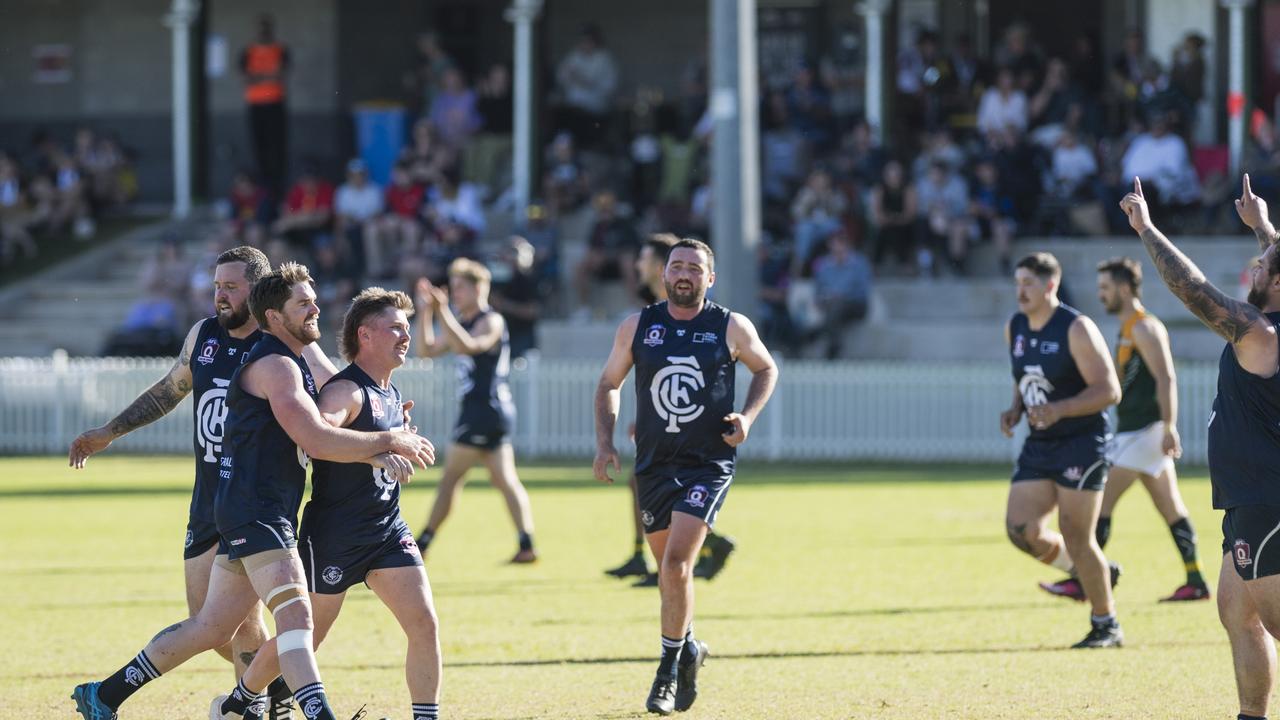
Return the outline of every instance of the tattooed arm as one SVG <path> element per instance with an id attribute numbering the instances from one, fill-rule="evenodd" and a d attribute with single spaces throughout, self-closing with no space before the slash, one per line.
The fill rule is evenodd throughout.
<path id="1" fill-rule="evenodd" d="M 1245 173 L 1242 180 L 1242 196 L 1235 201 L 1237 212 L 1243 222 L 1253 230 L 1259 242 L 1260 250 L 1265 252 L 1268 247 L 1280 240 L 1280 235 L 1269 220 L 1268 209 L 1266 201 L 1252 193 L 1249 176 Z"/>
<path id="2" fill-rule="evenodd" d="M 1139 234 L 1162 279 L 1174 295 L 1209 328 L 1233 345 L 1241 366 L 1251 373 L 1267 377 L 1275 373 L 1280 353 L 1277 349 L 1274 326 L 1259 309 L 1250 304 L 1230 298 L 1209 282 L 1200 269 L 1151 223 L 1146 202 L 1139 182 L 1135 179 L 1134 192 L 1127 194 L 1120 204 L 1129 219 L 1131 227 Z"/>
<path id="3" fill-rule="evenodd" d="M 155 421 L 172 411 L 192 390 L 192 379 L 189 363 L 199 331 L 199 322 L 190 331 L 185 341 L 179 358 L 167 373 L 106 425 L 86 431 L 73 441 L 69 454 L 69 464 L 78 469 L 82 468 L 90 456 L 105 449 L 114 440 L 136 429 Z"/>

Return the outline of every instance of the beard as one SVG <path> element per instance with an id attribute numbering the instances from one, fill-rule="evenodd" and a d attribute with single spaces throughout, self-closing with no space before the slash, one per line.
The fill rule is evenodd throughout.
<path id="1" fill-rule="evenodd" d="M 302 322 L 295 325 L 286 320 L 284 324 L 286 331 L 290 333 L 293 337 L 303 344 L 308 345 L 320 339 L 320 333 L 318 325 L 314 326 L 306 324 L 312 320 L 318 318 L 318 315 L 306 316 Z"/>
<path id="2" fill-rule="evenodd" d="M 1267 303 L 1268 297 L 1265 290 L 1261 290 L 1251 286 L 1246 299 L 1248 303 L 1259 310 L 1263 310 Z"/>
<path id="3" fill-rule="evenodd" d="M 222 328 L 228 330 L 235 330 L 243 326 L 248 320 L 250 316 L 250 311 L 247 302 L 241 304 L 239 308 L 233 306 L 229 312 L 216 311 L 217 321 Z"/>
<path id="4" fill-rule="evenodd" d="M 705 296 L 705 290 L 699 289 L 691 283 L 689 285 L 690 289 L 683 290 L 677 289 L 676 285 L 664 282 L 664 286 L 667 294 L 668 301 L 673 305 L 684 308 L 694 308 L 699 306 L 702 302 Z"/>
<path id="5" fill-rule="evenodd" d="M 1105 312 L 1106 312 L 1110 315 L 1118 315 L 1122 309 L 1121 303 L 1117 300 L 1114 300 L 1110 302 L 1103 303 Z"/>

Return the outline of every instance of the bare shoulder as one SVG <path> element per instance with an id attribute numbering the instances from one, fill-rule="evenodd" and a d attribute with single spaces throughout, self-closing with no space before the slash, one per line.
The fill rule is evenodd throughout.
<path id="1" fill-rule="evenodd" d="M 1163 323 L 1157 318 L 1151 315 L 1146 315 L 1133 325 L 1133 333 L 1136 340 L 1156 340 L 1167 337 L 1167 330 Z"/>
<path id="2" fill-rule="evenodd" d="M 641 313 L 637 312 L 629 315 L 622 321 L 618 328 L 616 335 L 617 338 L 626 338 L 629 340 L 635 333 L 639 323 Z"/>
<path id="3" fill-rule="evenodd" d="M 283 355 L 273 354 L 255 360 L 244 366 L 241 383 L 244 390 L 256 396 L 266 397 L 273 391 L 289 390 L 295 386 L 300 386 L 302 381 L 301 372 L 298 365 Z"/>

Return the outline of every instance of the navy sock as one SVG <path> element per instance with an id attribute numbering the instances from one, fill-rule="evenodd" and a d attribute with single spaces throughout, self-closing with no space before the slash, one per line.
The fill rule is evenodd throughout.
<path id="1" fill-rule="evenodd" d="M 439 714 L 439 707 L 438 703 L 413 703 L 411 707 L 411 720 L 438 720 Z"/>
<path id="2" fill-rule="evenodd" d="M 156 670 L 144 651 L 141 651 L 135 658 L 101 683 L 98 694 L 103 703 L 115 710 L 134 693 L 150 681 L 160 677 L 160 672 Z"/>
<path id="3" fill-rule="evenodd" d="M 260 706 L 264 704 L 256 702 L 261 698 L 261 694 L 249 690 L 241 679 L 234 690 L 226 697 L 221 706 L 222 714 L 233 713 L 247 717 L 250 706 Z M 261 715 L 261 709 L 256 714 Z"/>
<path id="4" fill-rule="evenodd" d="M 698 652 L 691 626 L 683 638 L 682 650 L 679 659 L 679 664 L 683 666 L 692 663 L 696 661 Z"/>
<path id="5" fill-rule="evenodd" d="M 1095 533 L 1097 542 L 1100 548 L 1105 548 L 1110 536 L 1112 519 L 1112 517 L 1098 517 Z"/>
<path id="6" fill-rule="evenodd" d="M 1236 720 L 1267 720 L 1266 716 L 1259 716 L 1247 715 L 1243 713 L 1239 713 Z"/>
<path id="7" fill-rule="evenodd" d="M 522 532 L 518 536 L 519 549 L 522 551 L 528 551 L 533 549 L 533 538 L 531 534 Z"/>
<path id="8" fill-rule="evenodd" d="M 317 682 L 306 685 L 296 691 L 294 696 L 306 720 L 337 720 L 327 701 L 322 682 Z"/>
<path id="9" fill-rule="evenodd" d="M 669 638 L 664 635 L 661 639 L 662 645 L 662 654 L 657 674 L 660 676 L 673 677 L 676 675 L 676 665 L 684 645 L 684 638 Z"/>

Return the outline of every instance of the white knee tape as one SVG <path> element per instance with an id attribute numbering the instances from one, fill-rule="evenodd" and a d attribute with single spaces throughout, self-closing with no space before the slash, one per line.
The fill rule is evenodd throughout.
<path id="1" fill-rule="evenodd" d="M 298 629 L 284 632 L 279 634 L 277 638 L 277 653 L 282 654 L 293 651 L 302 650 L 312 650 L 312 644 L 313 632 L 309 630 Z"/>

